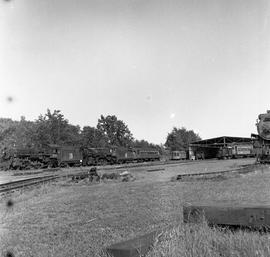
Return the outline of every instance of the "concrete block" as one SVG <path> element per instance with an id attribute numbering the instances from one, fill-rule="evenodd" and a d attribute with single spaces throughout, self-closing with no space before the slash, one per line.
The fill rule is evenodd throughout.
<path id="1" fill-rule="evenodd" d="M 238 226 L 259 227 L 270 227 L 270 206 L 243 205 L 233 205 L 218 203 L 220 204 L 194 204 L 183 207 L 183 216 L 184 222 L 197 222 L 201 221 L 203 216 L 204 216 L 208 223 L 214 225 L 234 225 Z"/>
<path id="2" fill-rule="evenodd" d="M 150 233 L 149 233 L 139 237 L 118 243 L 112 245 L 106 248 L 106 250 L 111 256 L 116 257 L 139 257 L 144 255 L 150 250 L 159 234 L 162 232 L 160 231 L 155 231 Z"/>

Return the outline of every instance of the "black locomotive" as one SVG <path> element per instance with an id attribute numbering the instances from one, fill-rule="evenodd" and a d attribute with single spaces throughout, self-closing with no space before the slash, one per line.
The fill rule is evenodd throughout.
<path id="1" fill-rule="evenodd" d="M 252 134 L 251 136 L 253 137 L 254 141 L 254 148 L 256 152 L 257 161 L 261 163 L 270 163 L 270 110 L 267 110 L 267 112 L 258 116 L 257 123 L 256 122 L 257 130 L 258 134 Z"/>
<path id="2" fill-rule="evenodd" d="M 54 167 L 75 166 L 75 165 L 79 166 L 82 162 L 82 156 L 80 148 L 72 146 L 62 146 L 50 144 L 39 149 L 35 149 L 30 147 L 21 149 L 20 148 L 7 151 L 5 148 L 3 152 L 1 158 L 1 169 L 11 169 L 15 170 L 18 169 L 22 170 L 24 169 L 28 169 L 49 168 Z"/>

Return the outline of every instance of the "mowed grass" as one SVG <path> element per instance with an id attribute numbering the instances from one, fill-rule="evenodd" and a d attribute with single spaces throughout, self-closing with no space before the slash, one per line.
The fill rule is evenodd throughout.
<path id="1" fill-rule="evenodd" d="M 188 233 L 188 225 L 182 225 L 182 208 L 185 203 L 208 201 L 226 201 L 237 203 L 258 204 L 270 204 L 270 174 L 267 172 L 255 174 L 249 174 L 245 176 L 233 177 L 219 181 L 205 180 L 183 182 L 155 181 L 155 173 L 149 173 L 144 176 L 153 176 L 152 180 L 140 180 L 125 183 L 117 182 L 100 183 L 96 185 L 59 183 L 46 185 L 38 189 L 20 194 L 13 195 L 14 206 L 10 207 L 6 206 L 7 197 L 1 199 L 1 216 L 0 239 L 1 255 L 9 250 L 13 252 L 15 256 L 102 256 L 101 249 L 113 243 L 132 238 L 157 229 L 166 229 L 168 225 L 175 227 L 171 242 L 156 245 L 156 247 L 164 247 L 151 253 L 155 256 L 183 256 L 177 255 L 161 255 L 167 249 L 180 249 L 179 245 L 183 244 L 181 233 Z M 196 238 L 194 233 L 190 233 L 190 237 L 194 241 L 194 245 L 209 245 L 207 238 L 199 233 L 215 233 L 211 238 L 219 238 L 218 235 L 223 236 L 222 232 L 210 230 L 207 226 L 197 227 Z M 224 242 L 236 240 L 238 236 L 242 237 L 239 248 L 246 252 L 246 239 L 240 235 L 226 233 L 229 238 L 224 237 Z M 264 242 L 263 236 L 255 233 L 246 234 L 254 239 L 258 238 Z M 218 255 L 196 255 L 189 254 L 185 256 L 220 256 Z M 222 244 L 225 248 L 221 251 L 225 252 L 226 244 Z M 224 256 L 234 256 L 232 255 L 220 255 Z"/>

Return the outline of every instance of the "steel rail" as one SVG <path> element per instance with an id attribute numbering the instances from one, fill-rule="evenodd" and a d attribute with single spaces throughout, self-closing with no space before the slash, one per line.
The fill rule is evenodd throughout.
<path id="1" fill-rule="evenodd" d="M 218 175 L 222 175 L 228 173 L 236 173 L 241 174 L 248 173 L 254 171 L 254 168 L 259 166 L 261 165 L 251 164 L 250 165 L 238 168 L 235 168 L 227 170 L 217 171 L 210 172 L 192 173 L 188 173 L 180 174 L 176 176 L 176 180 L 181 180 L 182 178 L 189 177 L 197 177 L 201 176 L 214 175 L 214 176 Z"/>
<path id="2" fill-rule="evenodd" d="M 84 172 L 67 174 L 55 175 L 51 175 L 35 177 L 28 178 L 24 179 L 16 180 L 0 184 L 0 193 L 2 193 L 30 186 L 39 184 L 41 183 L 50 181 L 61 178 L 69 178 L 74 176 L 75 175 L 81 175 L 88 174 L 88 171 L 82 171 Z"/>
<path id="3" fill-rule="evenodd" d="M 110 170 L 126 168 L 144 167 L 159 166 L 167 165 L 169 166 L 188 165 L 203 162 L 208 163 L 212 163 L 219 162 L 219 160 L 214 159 L 210 159 L 208 160 L 200 160 L 192 161 L 194 160 L 176 161 L 167 161 L 153 162 L 135 163 L 129 164 L 131 165 L 125 164 L 116 166 L 112 165 L 107 167 L 105 166 L 95 166 L 103 169 L 101 170 Z M 90 165 L 89 167 L 91 167 Z"/>
<path id="4" fill-rule="evenodd" d="M 61 178 L 69 178 L 75 176 L 84 175 L 89 173 L 85 170 L 81 170 L 81 172 L 66 174 L 51 175 L 34 177 L 29 178 L 25 179 L 22 179 L 0 184 L 0 193 L 6 192 L 38 184 Z M 262 166 L 260 165 L 251 164 L 243 167 L 220 171 L 205 172 L 199 173 L 186 173 L 175 176 L 176 180 L 180 180 L 185 177 L 205 176 L 210 175 L 214 175 L 214 176 L 232 172 L 239 173 L 245 173 L 252 172 L 256 166 Z M 125 167 L 120 167 L 123 168 Z"/>
<path id="5" fill-rule="evenodd" d="M 35 177 L 25 179 L 17 180 L 1 184 L 0 185 L 0 193 L 2 193 L 14 190 L 14 189 L 18 189 L 33 185 L 39 184 L 41 183 L 50 181 L 61 177 L 63 176 L 53 175 L 49 175 L 51 176 Z"/>

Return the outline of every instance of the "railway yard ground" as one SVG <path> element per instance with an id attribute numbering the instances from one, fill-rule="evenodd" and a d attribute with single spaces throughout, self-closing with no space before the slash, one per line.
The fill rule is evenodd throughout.
<path id="1" fill-rule="evenodd" d="M 199 247 L 203 246 L 202 240 L 208 243 L 214 238 L 220 238 L 221 242 L 231 243 L 229 247 L 221 243 L 216 245 L 225 248 L 220 250 L 225 255 L 219 255 L 218 251 L 203 256 L 255 256 L 257 250 L 259 256 L 269 256 L 270 237 L 253 232 L 248 234 L 222 234 L 218 231 L 210 230 L 207 226 L 203 225 L 192 234 L 186 224 L 182 225 L 182 209 L 184 204 L 195 202 L 223 201 L 233 203 L 270 205 L 270 168 L 266 166 L 254 166 L 253 171 L 242 174 L 234 173 L 217 174 L 209 177 L 205 176 L 176 180 L 176 176 L 183 174 L 221 172 L 248 166 L 254 163 L 255 159 L 238 159 L 234 160 L 220 160 L 185 162 L 149 165 L 129 165 L 122 168 L 117 166 L 105 167 L 98 167 L 98 173 L 119 173 L 127 170 L 135 179 L 128 182 L 107 179 L 99 182 L 90 182 L 85 179 L 76 183 L 68 179 L 61 179 L 32 188 L 1 195 L 0 206 L 0 252 L 3 256 L 8 250 L 17 256 L 106 256 L 100 251 L 105 247 L 113 243 L 125 240 L 147 233 L 156 229 L 166 229 L 174 226 L 173 232 L 165 235 L 166 239 L 162 246 L 158 245 L 150 254 L 150 256 L 181 256 L 179 250 L 183 248 L 177 239 L 185 234 L 186 238 L 180 242 L 186 242 L 185 248 L 192 242 Z M 12 172 L 1 172 L 0 177 L 5 182 L 21 176 Z M 67 174 L 75 171 L 80 172 L 81 168 L 72 168 L 54 171 L 58 174 Z M 232 245 L 235 240 L 240 243 L 233 248 Z M 202 256 L 199 252 L 194 252 L 192 256 Z M 256 246 L 252 247 L 251 241 L 257 242 Z M 241 250 L 245 245 L 252 248 Z M 235 251 L 235 255 L 232 255 L 230 251 Z M 206 248 L 201 250 L 207 253 Z M 183 249 L 182 255 L 187 252 Z M 169 236 L 171 243 L 167 242 Z M 176 250 L 176 255 L 171 253 Z M 28 175 L 22 173 L 23 177 Z"/>

